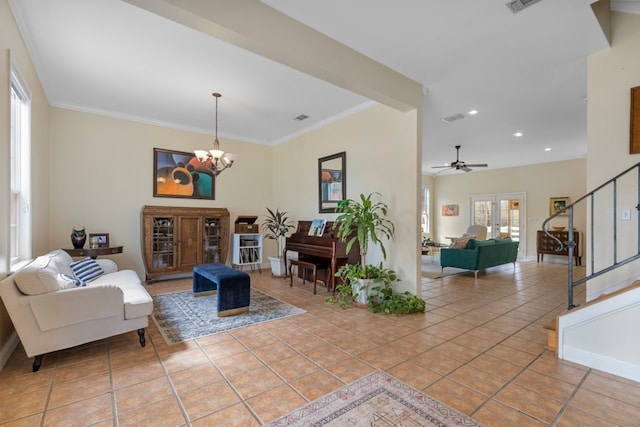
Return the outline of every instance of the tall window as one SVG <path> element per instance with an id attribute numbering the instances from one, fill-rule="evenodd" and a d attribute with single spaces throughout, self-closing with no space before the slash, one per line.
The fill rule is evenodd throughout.
<path id="1" fill-rule="evenodd" d="M 31 258 L 30 167 L 30 95 L 16 72 L 12 69 L 11 76 L 11 153 L 10 166 L 11 170 L 10 219 L 10 251 L 11 267 L 15 266 L 20 262 Z"/>
<path id="2" fill-rule="evenodd" d="M 422 187 L 422 201 L 421 224 L 421 231 L 423 234 L 423 236 L 430 233 L 430 191 L 429 187 Z"/>

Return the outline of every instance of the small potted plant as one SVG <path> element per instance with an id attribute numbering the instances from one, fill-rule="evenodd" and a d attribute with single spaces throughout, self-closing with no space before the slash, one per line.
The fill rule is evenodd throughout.
<path id="1" fill-rule="evenodd" d="M 272 273 L 275 276 L 286 276 L 286 267 L 284 263 L 283 251 L 285 238 L 289 231 L 295 228 L 295 225 L 293 221 L 289 219 L 287 212 L 281 212 L 277 208 L 275 212 L 269 208 L 266 208 L 268 213 L 262 225 L 263 229 L 267 231 L 264 238 L 276 240 L 277 248 L 277 257 L 269 257 Z"/>

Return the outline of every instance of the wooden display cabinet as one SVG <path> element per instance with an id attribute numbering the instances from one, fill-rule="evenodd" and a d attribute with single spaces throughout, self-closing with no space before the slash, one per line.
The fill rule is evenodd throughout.
<path id="1" fill-rule="evenodd" d="M 225 208 L 199 208 L 152 206 L 145 206 L 142 211 L 142 235 L 143 253 L 147 280 L 154 280 L 161 276 L 190 272 L 195 265 L 209 263 L 225 263 L 228 255 L 229 233 L 229 211 Z"/>

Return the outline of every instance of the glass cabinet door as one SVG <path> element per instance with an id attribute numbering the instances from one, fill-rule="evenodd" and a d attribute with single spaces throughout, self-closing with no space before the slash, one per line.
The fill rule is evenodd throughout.
<path id="1" fill-rule="evenodd" d="M 174 268 L 176 259 L 175 252 L 175 218 L 171 216 L 167 217 L 153 217 L 152 230 L 153 234 L 152 241 L 152 267 L 157 269 Z"/>
<path id="2" fill-rule="evenodd" d="M 203 263 L 221 263 L 221 218 L 204 218 L 203 247 Z"/>
<path id="3" fill-rule="evenodd" d="M 162 276 L 172 275 L 192 272 L 194 266 L 203 263 L 220 263 L 225 264 L 227 260 L 229 240 L 229 211 L 225 208 L 173 207 L 168 206 L 144 206 L 142 210 L 142 240 L 147 281 L 152 281 Z"/>

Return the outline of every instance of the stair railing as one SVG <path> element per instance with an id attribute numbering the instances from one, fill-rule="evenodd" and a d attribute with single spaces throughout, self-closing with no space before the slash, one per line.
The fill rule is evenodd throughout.
<path id="1" fill-rule="evenodd" d="M 617 223 L 618 213 L 618 200 L 619 184 L 622 178 L 635 171 L 636 175 L 635 183 L 636 187 L 636 211 L 640 211 L 640 163 L 637 163 L 590 192 L 586 194 L 545 220 L 542 225 L 542 229 L 547 235 L 558 243 L 556 251 L 561 252 L 564 246 L 567 246 L 568 258 L 568 310 L 575 308 L 574 299 L 574 288 L 594 278 L 605 274 L 613 270 L 640 258 L 640 218 L 638 222 L 636 254 L 618 261 L 618 227 Z M 590 273 L 579 279 L 574 280 L 574 256 L 577 249 L 574 237 L 574 215 L 576 207 L 584 203 L 587 207 L 589 214 L 586 219 L 587 223 L 589 248 L 589 268 Z M 607 220 L 604 213 L 612 206 L 612 228 L 611 241 L 613 252 L 613 260 L 610 265 L 595 271 L 594 249 L 596 245 L 596 237 L 594 233 L 594 220 L 598 212 L 598 220 Z M 566 214 L 568 215 L 568 232 L 567 241 L 563 242 L 548 232 L 549 222 L 560 215 Z M 611 202 L 603 200 L 598 200 L 595 196 L 605 190 L 611 190 L 612 198 Z M 604 204 L 601 209 L 596 209 L 596 205 Z M 630 187 L 626 185 L 625 190 Z M 601 238 L 606 239 L 607 235 Z"/>

